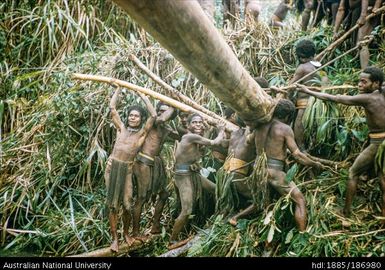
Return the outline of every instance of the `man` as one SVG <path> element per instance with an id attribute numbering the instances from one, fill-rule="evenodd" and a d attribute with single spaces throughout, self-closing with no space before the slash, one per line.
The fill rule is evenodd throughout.
<path id="1" fill-rule="evenodd" d="M 217 146 L 213 146 L 211 151 L 212 157 L 212 161 L 211 168 L 215 170 L 214 172 L 210 172 L 208 179 L 213 182 L 216 182 L 216 178 L 214 173 L 217 173 L 220 168 L 222 167 L 225 162 L 228 152 L 227 145 L 225 146 L 219 145 Z M 234 110 L 233 110 L 229 107 L 227 107 L 224 112 L 225 118 L 227 120 L 232 123 L 237 125 L 236 120 L 236 114 Z M 214 128 L 211 133 L 212 133 L 210 137 L 212 138 L 217 137 L 218 133 L 218 130 Z M 231 134 L 230 133 L 226 131 L 225 134 L 225 138 L 229 138 Z"/>
<path id="2" fill-rule="evenodd" d="M 306 166 L 314 166 L 323 169 L 323 165 L 312 160 L 300 151 L 294 139 L 294 133 L 290 126 L 295 112 L 295 108 L 293 103 L 286 99 L 280 99 L 273 113 L 273 118 L 269 123 L 257 126 L 254 132 L 254 136 L 256 148 L 257 158 L 264 154 L 267 156 L 267 180 L 270 185 L 281 194 L 290 194 L 291 199 L 295 202 L 295 219 L 297 226 L 300 231 L 305 231 L 307 222 L 306 205 L 305 198 L 293 181 L 287 183 L 285 179 L 286 175 L 285 170 L 285 161 L 288 148 L 295 159 L 300 163 Z M 235 225 L 239 218 L 254 211 L 258 205 L 261 205 L 265 202 L 254 202 L 254 204 L 233 217 L 230 222 Z M 258 181 L 263 181 L 263 179 L 255 179 Z M 252 190 L 251 192 L 257 192 Z"/>
<path id="3" fill-rule="evenodd" d="M 248 176 L 252 167 L 252 164 L 255 158 L 255 145 L 252 134 L 249 127 L 245 127 L 232 132 L 229 140 L 228 141 L 228 157 L 224 165 L 218 173 L 216 188 L 216 202 L 217 200 L 216 208 L 217 212 L 226 216 L 236 210 L 240 205 L 240 199 L 238 193 L 245 199 L 248 200 L 252 199 L 252 196 L 248 186 L 245 180 L 241 180 Z"/>
<path id="4" fill-rule="evenodd" d="M 177 131 L 181 137 L 187 133 L 187 120 L 190 114 L 187 112 L 179 111 L 178 115 L 180 120 L 180 125 L 177 126 Z"/>
<path id="5" fill-rule="evenodd" d="M 382 70 L 376 67 L 367 67 L 360 75 L 358 86 L 360 94 L 354 96 L 336 95 L 332 95 L 325 93 L 321 93 L 312 91 L 303 86 L 300 86 L 300 91 L 318 98 L 336 102 L 350 106 L 361 106 L 364 108 L 369 130 L 370 145 L 357 157 L 349 171 L 349 179 L 347 185 L 346 198 L 343 212 L 345 216 L 349 216 L 351 212 L 351 207 L 354 196 L 356 192 L 359 176 L 367 171 L 373 164 L 379 146 L 385 138 L 385 93 L 381 88 L 384 78 L 384 74 Z M 381 169 L 378 171 L 381 187 L 383 193 L 382 200 L 382 215 L 385 216 L 385 179 Z"/>
<path id="6" fill-rule="evenodd" d="M 300 63 L 295 72 L 294 76 L 288 84 L 292 84 L 298 81 L 302 78 L 315 71 L 321 64 L 313 60 L 316 50 L 315 45 L 312 41 L 304 39 L 298 42 L 296 46 L 296 54 Z M 294 131 L 295 139 L 301 151 L 305 151 L 304 132 L 304 128 L 302 123 L 302 119 L 305 111 L 307 107 L 308 101 L 309 96 L 303 93 L 298 93 L 296 99 L 297 115 L 294 124 Z M 313 80 L 318 79 L 321 77 L 316 73 L 302 80 L 301 79 L 301 84 L 311 84 Z"/>
<path id="7" fill-rule="evenodd" d="M 244 12 L 245 16 L 245 20 L 247 24 L 251 24 L 257 22 L 261 11 L 261 7 L 258 0 L 245 0 L 245 7 Z"/>
<path id="8" fill-rule="evenodd" d="M 118 88 L 111 99 L 110 104 L 110 109 L 113 123 L 117 131 L 117 135 L 115 144 L 112 153 L 108 159 L 107 166 L 105 173 L 105 178 L 107 190 L 107 204 L 109 211 L 109 219 L 112 238 L 111 251 L 118 252 L 119 246 L 118 242 L 117 225 L 119 208 L 121 205 L 121 201 L 123 201 L 123 234 L 126 242 L 130 245 L 135 240 L 129 237 L 128 232 L 131 218 L 130 214 L 131 208 L 131 202 L 133 194 L 132 171 L 134 159 L 143 143 L 147 134 L 154 122 L 156 114 L 155 110 L 146 96 L 139 94 L 146 105 L 150 115 L 143 127 L 141 128 L 142 123 L 145 118 L 146 113 L 141 106 L 131 106 L 128 110 L 128 127 L 126 128 L 119 115 L 116 109 L 116 105 L 118 101 L 121 90 L 122 89 Z"/>
<path id="9" fill-rule="evenodd" d="M 292 8 L 291 4 L 289 0 L 283 0 L 279 5 L 275 11 L 272 16 L 271 23 L 272 26 L 279 27 L 283 27 L 284 25 L 284 23 L 283 22 L 287 15 L 288 11 Z"/>
<path id="10" fill-rule="evenodd" d="M 142 240 L 146 238 L 139 236 L 139 225 L 143 204 L 148 200 L 150 196 L 159 196 L 155 209 L 153 220 L 153 225 L 151 231 L 152 234 L 160 233 L 160 219 L 163 209 L 168 197 L 168 193 L 166 189 L 167 180 L 163 162 L 159 156 L 166 138 L 171 129 L 166 126 L 167 121 L 176 116 L 175 109 L 161 102 L 158 102 L 157 107 L 157 116 L 154 124 L 148 132 L 141 150 L 137 155 L 134 167 L 134 172 L 137 189 L 137 196 L 135 204 L 133 208 L 133 236 L 136 238 Z"/>
<path id="11" fill-rule="evenodd" d="M 202 151 L 201 146 L 212 146 L 219 145 L 223 138 L 224 134 L 224 126 L 221 125 L 219 133 L 216 139 L 212 140 L 203 137 L 204 129 L 203 118 L 197 114 L 191 114 L 188 119 L 187 124 L 188 133 L 183 136 L 176 149 L 175 154 L 175 173 L 174 178 L 181 204 L 181 211 L 174 224 L 170 240 L 170 249 L 178 247 L 180 245 L 176 241 L 180 232 L 184 227 L 197 204 L 201 209 L 204 203 L 202 200 L 202 189 L 206 190 L 213 194 L 215 193 L 215 185 L 207 179 L 203 177 L 199 174 L 199 165 L 197 165 L 202 156 Z"/>

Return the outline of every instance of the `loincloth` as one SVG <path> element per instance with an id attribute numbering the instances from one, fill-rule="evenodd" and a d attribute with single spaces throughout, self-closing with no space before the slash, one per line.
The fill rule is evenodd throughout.
<path id="1" fill-rule="evenodd" d="M 164 167 L 164 163 L 162 159 L 158 156 L 152 157 L 145 154 L 141 152 L 139 152 L 136 158 L 137 161 L 143 164 L 148 166 L 150 168 L 151 178 L 151 182 L 149 186 L 149 190 L 147 192 L 147 196 L 149 196 L 157 194 L 161 191 L 165 189 L 166 189 L 167 181 L 166 173 Z"/>
<path id="2" fill-rule="evenodd" d="M 111 167 L 109 177 L 109 183 L 107 193 L 107 207 L 117 209 L 121 204 L 123 200 L 123 196 L 124 192 L 126 179 L 129 174 L 132 174 L 133 161 L 128 162 L 124 162 L 113 158 L 111 158 Z"/>
<path id="3" fill-rule="evenodd" d="M 273 169 L 281 171 L 284 171 L 285 167 L 285 163 L 284 161 L 272 158 L 269 158 L 268 156 L 267 161 L 267 165 L 269 169 Z"/>
<path id="4" fill-rule="evenodd" d="M 216 213 L 226 214 L 230 213 L 237 209 L 239 205 L 239 199 L 238 192 L 235 185 L 233 184 L 234 180 L 238 180 L 235 178 L 235 174 L 227 171 L 222 167 L 217 173 L 217 178 L 215 194 L 216 198 Z"/>

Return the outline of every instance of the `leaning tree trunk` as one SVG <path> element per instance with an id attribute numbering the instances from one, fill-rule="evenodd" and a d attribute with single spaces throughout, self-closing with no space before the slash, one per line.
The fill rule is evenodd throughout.
<path id="1" fill-rule="evenodd" d="M 269 120 L 275 103 L 272 98 L 265 93 L 244 68 L 218 31 L 205 14 L 197 1 L 164 0 L 160 1 L 146 0 L 113 0 L 119 5 L 179 61 L 220 99 L 232 108 L 245 120 L 256 120 L 262 122 Z"/>
<path id="2" fill-rule="evenodd" d="M 210 21 L 214 23 L 215 19 L 215 0 L 198 0 L 199 3 L 201 7 L 206 14 L 210 20 Z"/>

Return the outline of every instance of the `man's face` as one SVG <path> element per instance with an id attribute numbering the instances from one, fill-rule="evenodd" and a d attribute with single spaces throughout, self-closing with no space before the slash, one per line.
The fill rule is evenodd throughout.
<path id="1" fill-rule="evenodd" d="M 203 119 L 199 116 L 194 116 L 191 120 L 191 121 L 188 125 L 188 127 L 187 127 L 189 131 L 195 134 L 202 135 L 203 135 L 204 130 Z"/>
<path id="2" fill-rule="evenodd" d="M 358 85 L 359 91 L 363 93 L 370 93 L 377 89 L 378 87 L 378 83 L 376 82 L 371 81 L 370 76 L 370 74 L 364 73 L 364 72 L 360 74 L 360 77 Z"/>
<path id="3" fill-rule="evenodd" d="M 184 128 L 188 128 L 187 127 L 188 122 L 187 124 L 188 114 L 186 113 L 182 113 L 179 115 L 181 122 L 181 123 Z"/>
<path id="4" fill-rule="evenodd" d="M 135 110 L 131 110 L 128 117 L 128 126 L 132 128 L 136 128 L 140 126 L 141 122 L 141 115 L 139 111 Z"/>
<path id="5" fill-rule="evenodd" d="M 165 105 L 161 105 L 158 110 L 157 113 L 158 116 L 162 115 L 163 113 L 169 109 L 169 106 Z"/>

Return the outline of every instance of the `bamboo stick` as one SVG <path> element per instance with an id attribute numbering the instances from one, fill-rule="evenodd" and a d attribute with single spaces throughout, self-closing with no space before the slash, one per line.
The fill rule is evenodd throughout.
<path id="1" fill-rule="evenodd" d="M 166 90 L 169 95 L 173 98 L 190 106 L 214 118 L 218 120 L 222 120 L 222 118 L 217 115 L 209 110 L 205 108 L 186 96 L 181 93 L 174 88 L 169 85 L 160 78 L 144 65 L 135 55 L 131 54 L 130 53 L 129 58 L 132 62 L 133 62 L 144 72 L 158 84 Z"/>
<path id="2" fill-rule="evenodd" d="M 175 100 L 166 96 L 149 89 L 135 85 L 125 81 L 109 77 L 103 76 L 84 74 L 74 73 L 73 76 L 74 79 L 95 81 L 107 83 L 120 86 L 143 94 L 148 95 L 182 111 L 192 113 L 197 113 L 201 115 L 209 124 L 214 125 L 218 125 L 219 121 L 216 119 L 204 113 L 181 102 Z M 221 119 L 225 124 L 227 130 L 231 132 L 239 129 L 239 127 L 228 121 L 222 118 Z"/>

